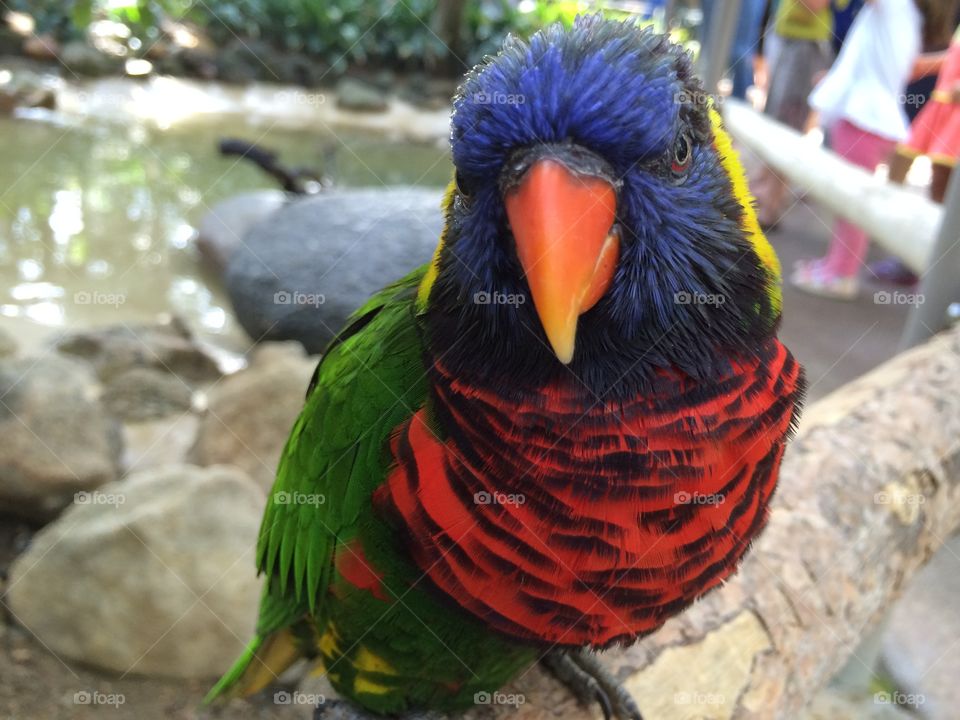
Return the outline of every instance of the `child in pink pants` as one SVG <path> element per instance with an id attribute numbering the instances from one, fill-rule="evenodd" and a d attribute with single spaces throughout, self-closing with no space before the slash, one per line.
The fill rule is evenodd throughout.
<path id="1" fill-rule="evenodd" d="M 831 133 L 831 147 L 838 154 L 850 162 L 863 168 L 872 171 L 889 157 L 897 143 L 893 140 L 867 131 L 845 119 L 841 119 L 833 127 Z M 841 277 L 856 277 L 867 252 L 869 241 L 867 233 L 855 224 L 845 219 L 837 219 L 834 226 L 833 240 L 826 255 L 821 262 L 826 273 Z"/>
<path id="2" fill-rule="evenodd" d="M 858 15 L 832 68 L 811 94 L 810 102 L 829 129 L 832 149 L 849 161 L 871 171 L 891 154 L 897 142 L 907 138 L 908 121 L 899 101 L 906 87 L 915 59 L 920 53 L 923 18 L 914 0 L 869 0 Z M 816 294 L 841 299 L 852 299 L 858 294 L 858 272 L 867 252 L 868 240 L 866 233 L 854 224 L 841 218 L 835 224 L 831 243 L 826 257 L 798 262 L 790 281 L 799 289 Z"/>

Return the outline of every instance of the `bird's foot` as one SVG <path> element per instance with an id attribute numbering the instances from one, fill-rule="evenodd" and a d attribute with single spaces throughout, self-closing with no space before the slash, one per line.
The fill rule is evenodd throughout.
<path id="1" fill-rule="evenodd" d="M 596 701 L 600 706 L 606 720 L 644 720 L 634 699 L 610 671 L 606 669 L 596 655 L 586 650 L 568 651 L 555 650 L 547 654 L 540 662 L 572 692 L 582 704 L 586 706 Z"/>

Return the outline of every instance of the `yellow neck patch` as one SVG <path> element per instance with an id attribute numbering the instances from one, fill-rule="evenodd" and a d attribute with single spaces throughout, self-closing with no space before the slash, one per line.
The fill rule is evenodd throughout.
<path id="1" fill-rule="evenodd" d="M 782 302 L 781 286 L 781 267 L 775 251 L 765 236 L 758 222 L 754 206 L 754 199 L 748 185 L 745 173 L 737 152 L 733 147 L 731 138 L 724 128 L 722 118 L 715 108 L 711 108 L 709 112 L 714 136 L 714 147 L 730 180 L 734 195 L 743 208 L 741 224 L 759 259 L 770 275 L 768 290 L 775 314 L 779 314 Z"/>
<path id="2" fill-rule="evenodd" d="M 426 308 L 429 295 L 438 274 L 440 257 L 444 244 L 446 233 L 446 223 L 439 242 L 425 274 L 418 288 L 416 303 L 417 313 L 423 312 Z M 452 206 L 456 189 L 456 183 L 452 180 L 446 188 L 441 205 L 442 212 L 445 222 L 449 221 Z"/>

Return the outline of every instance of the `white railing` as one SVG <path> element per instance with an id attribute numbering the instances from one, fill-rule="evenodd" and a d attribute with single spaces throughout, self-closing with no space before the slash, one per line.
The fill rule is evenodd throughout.
<path id="1" fill-rule="evenodd" d="M 726 100 L 723 105 L 723 114 L 728 130 L 741 146 L 786 177 L 796 191 L 805 193 L 837 215 L 853 222 L 865 229 L 878 244 L 901 259 L 916 272 L 922 273 L 930 266 L 934 245 L 943 215 L 942 207 L 927 198 L 890 183 L 848 162 L 795 131 L 754 110 L 744 103 L 734 100 Z"/>

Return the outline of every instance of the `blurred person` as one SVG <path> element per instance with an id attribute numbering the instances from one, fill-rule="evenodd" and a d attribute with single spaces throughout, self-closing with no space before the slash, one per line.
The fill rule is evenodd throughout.
<path id="1" fill-rule="evenodd" d="M 946 58 L 954 30 L 960 23 L 960 0 L 927 0 L 925 14 L 929 16 L 929 21 L 925 22 L 923 45 L 923 53 L 917 60 L 904 97 L 904 108 L 912 124 L 932 94 L 936 84 L 938 75 Z"/>
<path id="2" fill-rule="evenodd" d="M 829 0 L 780 0 L 774 19 L 770 52 L 768 56 L 769 80 L 765 113 L 782 123 L 798 131 L 804 131 L 810 112 L 808 97 L 819 75 L 826 71 L 832 58 L 830 43 L 833 26 Z M 783 212 L 788 188 L 784 179 L 772 168 L 763 165 L 756 174 L 751 185 L 757 201 L 758 219 L 763 227 L 774 228 Z"/>
<path id="3" fill-rule="evenodd" d="M 732 87 L 731 96 L 741 100 L 746 100 L 748 90 L 754 83 L 754 58 L 758 51 L 764 12 L 768 0 L 742 0 L 729 63 L 732 74 Z M 719 19 L 716 13 L 725 12 L 725 5 L 714 0 L 702 0 L 701 5 L 704 20 L 702 39 L 704 50 L 709 37 L 710 29 Z"/>
<path id="4" fill-rule="evenodd" d="M 906 89 L 904 107 L 911 122 L 911 135 L 906 142 L 898 147 L 890 161 L 889 181 L 903 185 L 914 161 L 919 155 L 928 155 L 932 164 L 932 180 L 929 190 L 933 202 L 942 203 L 951 171 L 956 160 L 955 130 L 950 130 L 949 108 L 940 107 L 928 114 L 923 112 L 934 95 L 939 104 L 949 103 L 949 98 L 960 79 L 960 60 L 957 47 L 960 42 L 960 20 L 957 0 L 942 3 L 943 18 L 932 18 L 925 26 L 924 55 L 916 62 L 911 82 Z M 917 283 L 918 277 L 896 257 L 891 256 L 868 265 L 869 270 L 877 279 L 894 284 L 909 286 Z M 958 27 L 951 45 L 949 34 L 950 27 Z M 937 144 L 936 134 L 944 134 L 943 140 Z"/>
<path id="5" fill-rule="evenodd" d="M 832 0 L 831 5 L 831 9 L 833 17 L 833 30 L 832 47 L 835 54 L 839 53 L 845 39 L 857 15 L 864 5 L 865 0 Z"/>
<path id="6" fill-rule="evenodd" d="M 922 44 L 923 14 L 924 5 L 931 0 L 868 0 L 854 22 L 836 62 L 810 96 L 811 105 L 820 112 L 823 124 L 829 129 L 832 149 L 847 160 L 868 170 L 873 170 L 890 155 L 896 144 L 907 137 L 908 121 L 900 101 Z M 790 281 L 801 290 L 838 299 L 852 299 L 858 294 L 858 272 L 868 247 L 867 233 L 849 220 L 839 219 L 835 223 L 831 242 L 826 257 L 798 262 Z"/>

